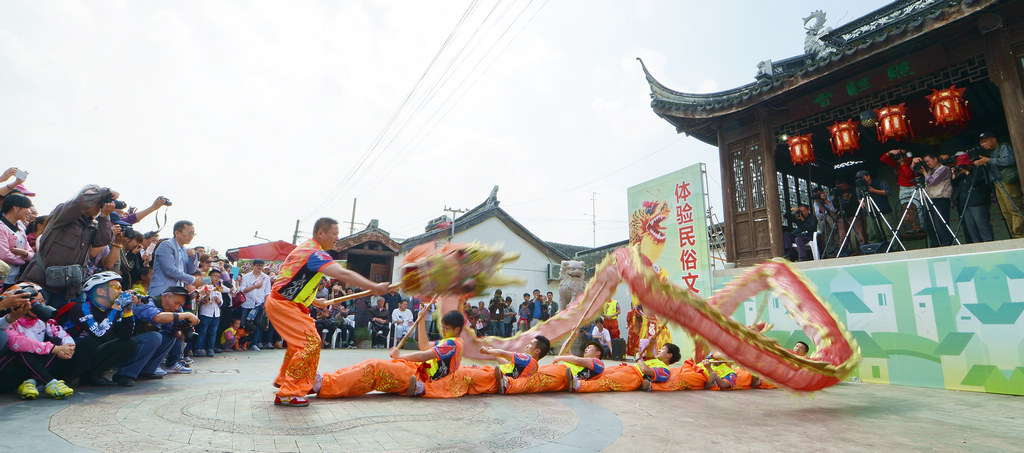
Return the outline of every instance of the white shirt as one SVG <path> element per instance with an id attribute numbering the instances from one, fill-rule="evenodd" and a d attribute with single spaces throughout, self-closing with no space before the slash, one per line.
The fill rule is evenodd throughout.
<path id="1" fill-rule="evenodd" d="M 197 289 L 200 293 L 197 303 L 199 304 L 198 315 L 200 316 L 215 317 L 220 317 L 220 306 L 223 300 L 221 294 L 221 288 L 211 284 L 207 284 Z M 205 298 L 209 295 L 209 301 Z"/>
<path id="2" fill-rule="evenodd" d="M 599 327 L 595 326 L 592 331 L 591 336 L 602 345 L 610 348 L 610 332 L 606 329 L 601 330 Z"/>
<path id="3" fill-rule="evenodd" d="M 241 307 L 245 309 L 252 309 L 264 303 L 266 296 L 269 295 L 271 287 L 270 278 L 261 272 L 258 276 L 251 272 L 243 275 L 242 279 L 241 288 L 246 288 L 255 285 L 256 287 L 245 293 L 246 300 Z"/>
<path id="4" fill-rule="evenodd" d="M 406 326 L 410 326 L 410 322 L 414 321 L 412 310 L 407 309 L 403 311 L 399 308 L 393 309 L 392 318 L 392 322 L 397 325 Z"/>

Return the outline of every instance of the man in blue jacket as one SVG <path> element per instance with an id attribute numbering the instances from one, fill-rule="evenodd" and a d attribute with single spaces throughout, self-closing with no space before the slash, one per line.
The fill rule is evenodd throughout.
<path id="1" fill-rule="evenodd" d="M 190 243 L 195 235 L 195 229 L 193 223 L 184 219 L 175 223 L 173 233 L 173 238 L 159 244 L 154 254 L 153 267 L 153 275 L 149 290 L 149 294 L 161 295 L 169 286 L 188 286 L 197 284 L 198 278 L 193 276 L 198 267 L 198 257 L 194 251 L 185 247 Z"/>

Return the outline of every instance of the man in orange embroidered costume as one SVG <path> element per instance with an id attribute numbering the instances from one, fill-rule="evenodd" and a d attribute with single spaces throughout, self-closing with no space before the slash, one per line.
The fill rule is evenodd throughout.
<path id="1" fill-rule="evenodd" d="M 421 351 L 403 354 L 396 348 L 391 349 L 392 360 L 371 359 L 318 377 L 313 389 L 319 398 L 329 398 L 350 397 L 376 391 L 434 398 L 449 398 L 462 396 L 468 391 L 469 380 L 455 375 L 460 368 L 462 353 L 462 341 L 460 337 L 465 318 L 460 312 L 452 310 L 443 316 L 441 323 L 442 339 L 431 343 L 427 337 L 424 321 L 430 310 L 425 306 L 420 312 L 416 327 Z"/>
<path id="2" fill-rule="evenodd" d="M 645 360 L 637 360 L 636 364 L 629 366 L 624 364 L 618 367 L 607 368 L 597 378 L 579 382 L 578 392 L 633 391 L 638 389 L 651 390 L 653 384 L 668 382 L 670 375 L 668 365 L 675 363 L 681 358 L 679 347 L 671 343 L 667 343 L 658 350 L 656 357 Z M 643 352 L 650 351 L 645 348 Z"/>
<path id="3" fill-rule="evenodd" d="M 375 283 L 333 261 L 325 250 L 332 248 L 339 238 L 338 221 L 328 218 L 319 218 L 314 225 L 313 237 L 296 248 L 288 255 L 266 301 L 266 312 L 273 326 L 288 345 L 282 366 L 274 384 L 280 388 L 275 399 L 275 405 L 302 407 L 309 404 L 305 397 L 313 388 L 319 362 L 321 339 L 308 308 L 311 303 L 322 307 L 325 301 L 315 297 L 319 281 L 325 275 L 351 285 L 368 289 L 381 295 L 389 291 L 387 283 Z"/>
<path id="4" fill-rule="evenodd" d="M 535 375 L 539 368 L 538 360 L 546 356 L 550 349 L 550 341 L 542 335 L 538 335 L 526 345 L 523 352 L 519 353 L 488 347 L 481 347 L 481 353 L 494 356 L 501 364 L 493 368 L 487 366 L 481 367 L 464 367 L 459 376 L 467 376 L 471 384 L 468 394 L 482 394 L 495 393 L 504 394 L 516 380 L 523 380 L 521 385 L 525 385 L 527 379 Z M 519 393 L 529 393 L 524 390 Z"/>

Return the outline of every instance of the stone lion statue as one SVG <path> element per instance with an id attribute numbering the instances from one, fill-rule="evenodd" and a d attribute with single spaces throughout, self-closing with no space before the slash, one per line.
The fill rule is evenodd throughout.
<path id="1" fill-rule="evenodd" d="M 584 262 L 580 261 L 567 260 L 561 262 L 559 290 L 559 302 L 561 307 L 568 307 L 569 304 L 582 293 L 585 287 L 584 277 L 585 273 L 585 267 Z"/>

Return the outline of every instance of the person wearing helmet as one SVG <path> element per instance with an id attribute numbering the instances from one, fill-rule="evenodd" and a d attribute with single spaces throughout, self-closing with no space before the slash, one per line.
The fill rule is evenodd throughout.
<path id="1" fill-rule="evenodd" d="M 190 293 L 182 286 L 170 286 L 158 297 L 146 296 L 138 300 L 134 308 L 134 314 L 139 330 L 149 330 L 134 337 L 137 346 L 133 355 L 113 376 L 115 382 L 120 386 L 129 387 L 134 385 L 135 378 L 160 379 L 167 373 L 191 374 L 192 370 L 182 362 L 183 339 L 182 330 L 195 325 L 200 321 L 195 314 L 181 311 L 181 307 L 190 299 Z M 166 368 L 161 368 L 162 363 Z"/>
<path id="2" fill-rule="evenodd" d="M 7 334 L 7 329 L 25 314 L 29 309 L 32 296 L 27 293 L 20 293 L 18 294 L 8 294 L 0 295 L 0 311 L 11 310 L 6 316 L 0 316 L 0 353 L 5 352 L 8 337 Z"/>
<path id="3" fill-rule="evenodd" d="M 86 300 L 79 302 L 72 302 L 64 305 L 58 313 L 57 320 L 76 342 L 76 350 L 73 358 L 69 377 L 81 376 L 80 385 L 93 385 L 106 386 L 115 385 L 112 381 L 101 376 L 104 372 L 125 362 L 135 351 L 136 343 L 133 338 L 135 321 L 132 310 L 132 294 L 123 292 L 121 288 L 121 276 L 114 272 L 107 271 L 92 275 L 83 284 L 81 290 Z"/>

